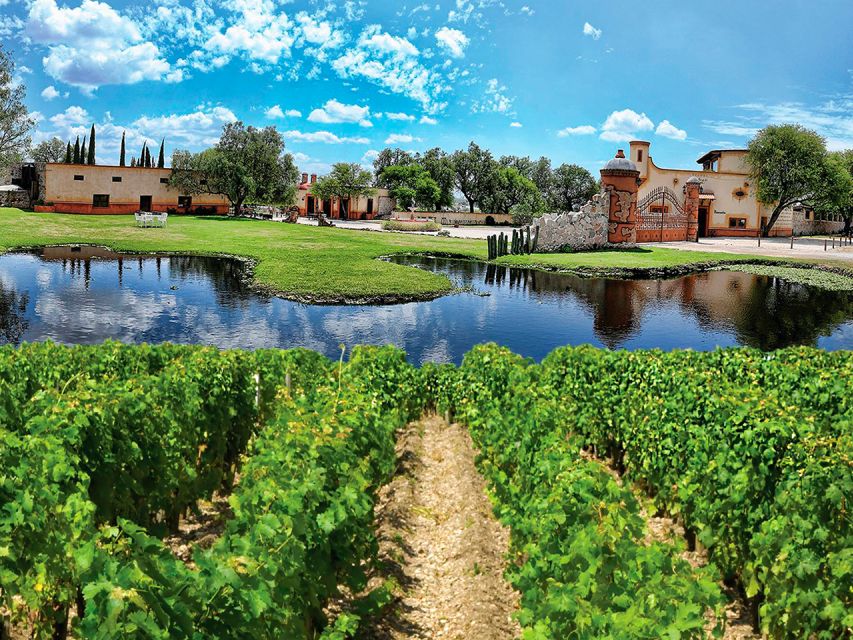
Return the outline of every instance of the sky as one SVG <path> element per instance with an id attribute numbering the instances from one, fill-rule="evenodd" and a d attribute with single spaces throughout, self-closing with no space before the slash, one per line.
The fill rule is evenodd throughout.
<path id="1" fill-rule="evenodd" d="M 126 130 L 130 156 L 147 140 L 154 147 L 165 137 L 167 157 L 175 149 L 201 150 L 215 143 L 224 124 L 237 119 L 254 126 L 276 126 L 302 171 L 323 174 L 335 161 L 369 163 L 387 145 L 415 151 L 438 146 L 450 152 L 474 141 L 497 155 L 549 156 L 554 164 L 574 162 L 594 172 L 632 139 L 650 140 L 652 157 L 659 166 L 690 168 L 707 149 L 744 147 L 756 130 L 768 124 L 796 122 L 820 132 L 831 149 L 853 148 L 853 3 L 848 0 L 718 0 L 708 3 L 675 1 L 463 0 L 399 1 L 343 0 L 0 0 L 0 39 L 17 64 L 17 77 L 27 88 L 27 105 L 38 120 L 35 142 L 55 135 L 65 140 L 96 126 L 98 163 L 117 164 L 120 135 Z"/>

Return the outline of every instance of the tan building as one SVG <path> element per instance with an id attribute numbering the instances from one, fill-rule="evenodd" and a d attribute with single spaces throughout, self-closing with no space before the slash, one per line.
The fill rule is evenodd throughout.
<path id="1" fill-rule="evenodd" d="M 323 213 L 326 218 L 335 219 L 367 220 L 379 217 L 388 217 L 394 209 L 395 203 L 387 189 L 377 188 L 372 196 L 347 199 L 334 198 L 326 200 L 322 200 L 314 197 L 311 192 L 311 186 L 317 181 L 317 175 L 313 174 L 303 173 L 297 189 L 296 203 L 301 217 Z"/>
<path id="2" fill-rule="evenodd" d="M 59 163 L 36 164 L 34 192 L 37 211 L 90 214 L 126 214 L 138 211 L 168 211 L 174 213 L 195 213 L 199 212 L 227 214 L 230 207 L 228 199 L 224 196 L 207 194 L 186 195 L 169 186 L 170 169 L 97 165 L 79 165 Z"/>
<path id="3" fill-rule="evenodd" d="M 682 240 L 686 226 L 686 214 L 678 209 L 684 201 L 685 186 L 692 177 L 700 181 L 698 212 L 698 237 L 727 236 L 757 236 L 772 214 L 773 207 L 761 204 L 756 200 L 749 170 L 745 163 L 746 149 L 712 150 L 697 159 L 700 169 L 678 169 L 662 168 L 655 164 L 650 153 L 650 143 L 646 141 L 631 141 L 629 158 L 640 172 L 640 183 L 637 198 L 637 242 Z M 832 220 L 830 225 L 817 225 L 813 210 L 801 208 L 784 210 L 769 233 L 773 236 L 785 236 L 824 232 L 844 223 Z"/>

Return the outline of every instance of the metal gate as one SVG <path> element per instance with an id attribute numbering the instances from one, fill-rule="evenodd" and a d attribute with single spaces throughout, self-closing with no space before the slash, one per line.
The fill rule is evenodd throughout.
<path id="1" fill-rule="evenodd" d="M 676 192 L 665 185 L 652 190 L 637 203 L 637 242 L 656 242 L 679 241 L 688 240 L 688 217 Z"/>

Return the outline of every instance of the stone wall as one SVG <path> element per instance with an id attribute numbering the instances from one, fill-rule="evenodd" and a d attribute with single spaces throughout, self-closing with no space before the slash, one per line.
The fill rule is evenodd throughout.
<path id="1" fill-rule="evenodd" d="M 31 208 L 31 200 L 27 191 L 18 188 L 13 190 L 0 189 L 0 207 L 10 207 L 14 208 L 27 209 Z"/>
<path id="2" fill-rule="evenodd" d="M 845 223 L 839 216 L 837 220 L 818 220 L 805 218 L 805 210 L 800 209 L 792 211 L 792 217 L 793 235 L 797 236 L 820 235 L 831 235 L 838 234 L 844 230 Z M 817 215 L 812 211 L 811 216 Z"/>
<path id="3" fill-rule="evenodd" d="M 597 249 L 608 246 L 608 220 L 610 205 L 610 193 L 603 190 L 577 212 L 567 213 L 552 213 L 533 220 L 532 226 L 539 227 L 539 232 L 536 252 L 579 251 Z"/>

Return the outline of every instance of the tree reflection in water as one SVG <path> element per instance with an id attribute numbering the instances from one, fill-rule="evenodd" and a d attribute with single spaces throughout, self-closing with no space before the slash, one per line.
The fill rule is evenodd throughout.
<path id="1" fill-rule="evenodd" d="M 0 344 L 19 344 L 23 337 L 29 325 L 25 317 L 25 313 L 29 302 L 29 295 L 25 292 L 19 294 L 14 288 L 8 287 L 0 279 Z"/>

